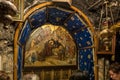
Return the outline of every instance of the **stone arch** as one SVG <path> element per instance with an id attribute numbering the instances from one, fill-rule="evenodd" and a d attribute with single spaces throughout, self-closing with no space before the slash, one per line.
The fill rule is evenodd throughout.
<path id="1" fill-rule="evenodd" d="M 96 56 L 95 55 L 95 45 L 96 41 L 94 35 L 93 36 L 94 32 L 93 26 L 92 24 L 86 15 L 80 10 L 73 6 L 70 6 L 70 10 L 61 8 L 62 7 L 57 7 L 51 2 L 47 2 L 35 6 L 28 11 L 24 16 L 24 18 L 23 22 L 20 22 L 16 30 L 14 40 L 14 63 L 16 67 L 14 69 L 14 80 L 20 80 L 22 75 L 23 62 L 24 50 L 26 41 L 30 34 L 30 32 L 39 27 L 45 24 L 45 23 L 49 23 L 55 25 L 61 25 L 65 27 L 67 31 L 71 34 L 74 40 L 77 45 L 78 63 L 78 69 L 85 70 L 86 70 L 89 72 L 91 79 L 92 80 L 94 80 L 94 75 L 95 71 L 94 68 L 95 63 L 94 61 Z"/>

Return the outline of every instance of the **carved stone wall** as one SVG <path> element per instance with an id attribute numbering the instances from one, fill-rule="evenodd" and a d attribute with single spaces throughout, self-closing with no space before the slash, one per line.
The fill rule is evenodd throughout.
<path id="1" fill-rule="evenodd" d="M 15 29 L 16 28 L 12 25 L 7 26 L 5 27 L 1 22 L 0 24 L 0 58 L 1 56 L 0 61 L 1 61 L 0 64 L 0 70 L 4 71 L 8 73 L 11 79 L 12 80 L 13 80 L 12 76 L 13 78 L 13 41 Z"/>
<path id="2" fill-rule="evenodd" d="M 12 53 L 11 54 L 13 53 L 13 39 L 15 30 L 14 29 L 13 25 L 9 25 L 8 27 L 5 27 L 1 22 L 0 27 L 0 54 L 5 54 L 10 53 L 8 54 Z"/>

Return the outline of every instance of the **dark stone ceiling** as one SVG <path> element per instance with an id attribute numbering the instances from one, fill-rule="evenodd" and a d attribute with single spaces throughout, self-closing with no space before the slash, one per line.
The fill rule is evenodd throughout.
<path id="1" fill-rule="evenodd" d="M 82 1 L 78 0 L 74 0 L 72 3 L 73 5 L 83 11 L 90 19 L 91 21 L 92 19 L 92 21 L 96 28 L 98 26 L 100 18 L 100 12 L 104 3 L 104 0 L 80 0 Z M 113 15 L 114 21 L 116 24 L 119 20 L 120 22 L 120 0 L 107 0 L 109 1 L 108 5 L 111 5 L 111 11 Z M 109 13 L 110 13 L 110 9 L 108 8 L 108 16 L 111 17 L 111 15 Z M 103 12 L 105 13 L 105 9 Z M 105 16 L 104 14 L 103 17 Z"/>
<path id="2" fill-rule="evenodd" d="M 76 7 L 85 13 L 89 18 L 96 28 L 97 27 L 98 27 L 100 19 L 100 14 L 102 7 L 102 5 L 106 2 L 103 0 L 72 0 L 72 5 Z M 113 14 L 114 22 L 117 23 L 120 19 L 120 0 L 108 0 L 108 4 L 112 6 L 111 9 L 112 14 Z M 29 8 L 32 4 L 33 5 L 44 2 L 49 1 L 53 1 L 51 0 L 25 0 L 25 8 Z M 110 9 L 108 9 L 108 13 L 110 13 Z M 104 11 L 103 11 L 105 15 L 105 7 L 104 8 Z M 110 17 L 112 16 L 109 14 L 107 15 Z M 104 18 L 106 16 L 104 15 L 103 15 Z M 64 6 L 66 6 L 65 4 Z"/>

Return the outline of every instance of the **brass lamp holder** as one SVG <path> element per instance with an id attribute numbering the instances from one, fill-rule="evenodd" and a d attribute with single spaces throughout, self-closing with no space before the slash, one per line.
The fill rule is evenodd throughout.
<path id="1" fill-rule="evenodd" d="M 100 19 L 99 24 L 99 28 L 98 32 L 99 32 L 98 36 L 99 40 L 103 42 L 103 45 L 101 46 L 105 46 L 105 51 L 109 51 L 110 50 L 109 47 L 113 45 L 111 45 L 112 43 L 111 44 L 112 40 L 114 32 L 114 31 L 110 29 L 111 25 L 115 24 L 114 23 L 113 15 L 111 10 L 111 6 L 108 4 L 111 3 L 107 0 L 104 0 L 104 2 L 102 6 Z M 108 17 L 108 13 L 110 12 L 110 14 Z M 106 17 L 103 17 L 104 16 Z"/>

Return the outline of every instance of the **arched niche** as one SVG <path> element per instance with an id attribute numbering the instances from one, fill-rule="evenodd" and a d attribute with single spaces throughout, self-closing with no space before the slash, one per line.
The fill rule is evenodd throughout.
<path id="1" fill-rule="evenodd" d="M 22 79 L 23 71 L 28 68 L 33 69 L 40 69 L 49 68 L 51 69 L 59 67 L 60 68 L 73 68 L 83 70 L 85 70 L 89 72 L 91 80 L 94 80 L 95 76 L 95 66 L 94 68 L 95 62 L 95 45 L 96 41 L 93 35 L 94 32 L 93 27 L 93 26 L 87 16 L 81 11 L 75 7 L 74 6 L 70 6 L 69 9 L 58 6 L 55 6 L 54 3 L 50 2 L 46 2 L 35 6 L 25 13 L 23 22 L 20 22 L 16 30 L 14 38 L 14 65 L 17 67 L 14 67 L 14 80 L 20 80 Z M 73 63 L 66 63 L 63 65 L 55 64 L 57 65 L 52 65 L 44 66 L 46 65 L 41 66 L 40 64 L 37 66 L 34 65 L 30 66 L 30 64 L 26 65 L 25 64 L 25 58 L 27 53 L 31 52 L 30 49 L 30 46 L 33 47 L 33 43 L 36 42 L 38 37 L 36 37 L 32 36 L 36 34 L 34 33 L 41 35 L 40 40 L 44 39 L 43 40 L 43 45 L 53 38 L 54 40 L 56 35 L 56 40 L 53 41 L 57 42 L 58 38 L 59 38 L 60 42 L 58 42 L 58 44 L 60 43 L 66 49 L 69 47 L 72 48 L 74 47 L 74 50 L 68 51 L 71 49 L 66 50 L 65 51 L 68 57 L 69 52 L 73 52 L 74 59 Z M 33 53 L 34 53 L 34 50 L 42 50 L 43 52 L 43 49 L 34 47 Z M 44 27 L 44 30 L 41 30 L 43 26 L 47 26 L 48 27 Z M 60 30 L 55 31 L 58 26 Z M 42 46 L 42 42 L 38 42 L 41 43 L 39 46 Z M 53 33 L 53 35 L 49 35 L 51 34 L 52 31 Z M 29 47 L 29 49 L 26 48 L 26 46 Z M 32 40 L 35 40 L 33 42 L 32 44 Z M 37 45 L 39 43 L 36 43 L 36 47 Z M 47 39 L 44 37 L 47 36 Z M 52 26 L 52 28 L 49 27 Z M 40 30 L 38 29 L 41 28 Z M 66 37 L 65 35 L 66 32 Z"/>

